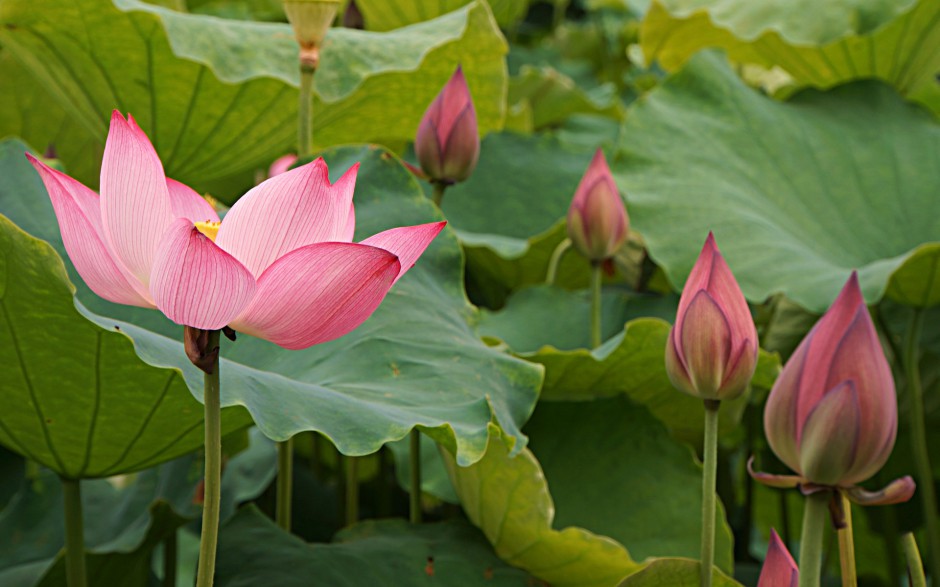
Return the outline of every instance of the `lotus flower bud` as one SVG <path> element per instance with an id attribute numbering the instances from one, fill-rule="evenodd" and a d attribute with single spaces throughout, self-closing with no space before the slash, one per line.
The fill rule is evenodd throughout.
<path id="1" fill-rule="evenodd" d="M 765 429 L 770 446 L 776 455 L 806 482 L 827 486 L 849 487 L 870 478 L 884 465 L 893 448 L 897 430 L 897 410 L 894 380 L 858 285 L 858 275 L 854 272 L 831 307 L 804 338 L 783 369 L 769 395 L 764 414 Z"/>
<path id="2" fill-rule="evenodd" d="M 336 15 L 340 4 L 339 0 L 284 0 L 284 9 L 288 19 L 294 30 L 297 41 L 301 48 L 301 62 L 315 69 L 319 56 L 319 49 Z"/>
<path id="3" fill-rule="evenodd" d="M 418 160 L 425 174 L 433 181 L 449 184 L 460 182 L 468 178 L 476 166 L 480 149 L 480 145 L 475 108 L 462 70 L 459 65 L 455 72 L 425 112 L 418 129 L 415 144 L 415 149 Z"/>
<path id="4" fill-rule="evenodd" d="M 706 400 L 730 400 L 740 395 L 746 388 L 756 368 L 758 352 L 758 340 L 755 326 L 745 299 L 730 269 L 716 246 L 714 238 L 710 232 L 702 251 L 686 282 L 680 299 L 675 323 L 669 334 L 666 350 L 666 370 L 671 381 L 677 389 Z"/>
<path id="5" fill-rule="evenodd" d="M 567 232 L 574 246 L 585 256 L 593 262 L 600 262 L 612 257 L 627 239 L 629 226 L 628 215 L 602 151 L 598 148 L 578 186 L 567 215 Z"/>
<path id="6" fill-rule="evenodd" d="M 770 541 L 759 579 L 757 587 L 797 587 L 799 580 L 799 570 L 794 560 L 786 547 L 774 529 L 771 529 Z"/>

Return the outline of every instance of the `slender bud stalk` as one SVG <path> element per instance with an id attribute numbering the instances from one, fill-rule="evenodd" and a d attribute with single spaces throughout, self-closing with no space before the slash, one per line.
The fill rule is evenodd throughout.
<path id="1" fill-rule="evenodd" d="M 204 498 L 201 537 L 196 587 L 209 587 L 213 586 L 218 535 L 220 503 L 221 451 L 221 418 L 220 385 L 218 351 L 215 351 L 211 368 L 204 374 L 205 444 L 205 473 Z M 219 331 L 209 331 L 206 345 L 207 349 L 217 349 L 219 342 Z"/>
<path id="2" fill-rule="evenodd" d="M 857 577 L 852 519 L 851 503 L 848 499 L 845 493 L 840 491 L 837 497 L 841 502 L 841 506 L 843 514 L 844 527 L 838 530 L 838 537 L 840 556 L 840 564 L 843 587 L 857 587 Z"/>
<path id="3" fill-rule="evenodd" d="M 590 309 L 591 315 L 591 349 L 599 347 L 602 341 L 601 324 L 601 302 L 602 280 L 602 265 L 598 262 L 592 262 L 591 267 L 591 305 Z"/>
<path id="4" fill-rule="evenodd" d="M 716 510 L 717 449 L 718 428 L 720 401 L 716 400 L 704 400 L 705 412 L 703 466 L 702 513 L 701 557 L 701 587 L 710 587 L 712 583 L 714 561 Z"/>
<path id="5" fill-rule="evenodd" d="M 901 540 L 907 563 L 907 569 L 911 587 L 927 587 L 927 584 L 921 557 L 913 534 L 909 532 L 902 535 Z"/>
<path id="6" fill-rule="evenodd" d="M 279 527 L 289 533 L 291 529 L 292 510 L 293 452 L 293 437 L 285 441 L 277 443 L 278 455 L 276 520 Z"/>
<path id="7" fill-rule="evenodd" d="M 421 497 L 421 441 L 420 432 L 416 426 L 410 433 L 410 490 L 409 494 L 410 502 L 409 518 L 412 524 L 420 524 L 422 520 Z"/>
<path id="8" fill-rule="evenodd" d="M 830 491 L 820 491 L 806 497 L 801 538 L 799 566 L 800 570 L 799 587 L 820 587 L 823 541 L 823 536 L 826 523 L 829 519 L 828 503 L 830 499 Z"/>
<path id="9" fill-rule="evenodd" d="M 572 246 L 572 242 L 570 238 L 565 238 L 555 248 L 550 258 L 546 275 L 546 284 L 551 285 L 556 281 L 558 268 L 564 255 Z"/>

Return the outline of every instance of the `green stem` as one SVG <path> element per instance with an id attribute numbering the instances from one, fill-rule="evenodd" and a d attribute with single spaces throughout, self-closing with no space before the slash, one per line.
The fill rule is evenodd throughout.
<path id="1" fill-rule="evenodd" d="M 209 587 L 213 585 L 218 535 L 220 499 L 221 455 L 221 417 L 219 363 L 217 356 L 211 368 L 211 373 L 206 373 L 204 377 L 205 441 L 205 466 L 204 499 L 200 547 L 196 587 Z M 206 348 L 210 350 L 219 346 L 219 331 L 211 331 Z"/>
<path id="2" fill-rule="evenodd" d="M 421 499 L 421 452 L 420 445 L 421 443 L 420 432 L 417 427 L 411 429 L 410 438 L 410 491 L 409 495 L 410 501 L 410 522 L 414 524 L 420 524 L 422 520 Z"/>
<path id="3" fill-rule="evenodd" d="M 445 191 L 448 185 L 442 182 L 434 181 L 436 182 L 432 182 L 433 188 L 432 202 L 440 208 L 442 207 L 442 202 Z"/>
<path id="4" fill-rule="evenodd" d="M 701 587 L 710 587 L 712 583 L 714 556 L 716 509 L 717 449 L 720 400 L 704 400 L 705 410 L 702 501 L 701 569 Z"/>
<path id="5" fill-rule="evenodd" d="M 177 556 L 178 546 L 177 531 L 175 530 L 164 540 L 163 549 L 163 578 L 162 587 L 176 587 L 177 581 Z"/>
<path id="6" fill-rule="evenodd" d="M 572 242 L 569 238 L 565 238 L 555 248 L 550 258 L 546 276 L 546 283 L 552 285 L 556 281 L 557 273 L 560 262 L 564 255 L 572 246 Z"/>
<path id="7" fill-rule="evenodd" d="M 293 464 L 293 437 L 285 441 L 277 443 L 278 455 L 277 493 L 276 512 L 277 525 L 288 533 L 291 532 Z"/>
<path id="8" fill-rule="evenodd" d="M 910 581 L 911 587 L 926 587 L 927 584 L 921 557 L 913 534 L 909 532 L 902 535 L 901 540 L 907 563 L 908 574 Z"/>
<path id="9" fill-rule="evenodd" d="M 65 516 L 66 560 L 67 587 L 86 587 L 87 583 L 85 563 L 83 528 L 83 519 L 80 486 L 80 480 L 62 478 Z"/>
<path id="10" fill-rule="evenodd" d="M 840 554 L 840 559 L 842 582 L 843 587 L 857 587 L 857 576 L 854 546 L 854 540 L 852 519 L 851 504 L 844 492 L 840 491 L 838 497 L 841 501 L 841 505 L 843 512 L 845 526 L 838 530 L 838 539 Z"/>
<path id="11" fill-rule="evenodd" d="M 592 262 L 591 289 L 591 342 L 592 348 L 596 348 L 600 346 L 601 342 L 601 300 L 602 278 L 602 265 L 598 262 Z"/>
<path id="12" fill-rule="evenodd" d="M 820 583 L 823 543 L 823 536 L 826 522 L 829 518 L 828 503 L 831 497 L 829 491 L 821 491 L 807 496 L 805 502 L 800 548 L 799 569 L 800 567 L 799 587 L 819 587 Z"/>
<path id="13" fill-rule="evenodd" d="M 345 457 L 346 465 L 345 471 L 346 475 L 345 484 L 346 504 L 346 525 L 349 526 L 357 522 L 359 518 L 359 494 L 358 471 L 358 458 L 350 456 Z"/>
<path id="14" fill-rule="evenodd" d="M 312 97 L 312 91 L 315 69 L 306 64 L 300 64 L 300 84 L 298 114 L 298 159 L 308 158 L 312 153 L 313 114 Z"/>
<path id="15" fill-rule="evenodd" d="M 921 497 L 927 533 L 927 547 L 931 574 L 940 578 L 940 521 L 936 507 L 936 490 L 928 450 L 924 414 L 924 404 L 919 365 L 919 346 L 924 314 L 921 309 L 914 308 L 904 347 L 904 363 L 909 394 L 911 434 L 912 447 L 917 473 L 918 492 Z"/>

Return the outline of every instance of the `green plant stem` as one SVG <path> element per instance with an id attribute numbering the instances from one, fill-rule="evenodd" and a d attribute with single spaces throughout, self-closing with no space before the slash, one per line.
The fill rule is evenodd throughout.
<path id="1" fill-rule="evenodd" d="M 442 202 L 445 191 L 448 185 L 443 182 L 435 181 L 432 182 L 433 188 L 432 200 L 440 209 L 442 206 Z"/>
<path id="2" fill-rule="evenodd" d="M 926 587 L 927 583 L 921 558 L 914 535 L 909 532 L 901 536 L 902 547 L 904 551 L 907 563 L 907 569 L 911 587 Z"/>
<path id="3" fill-rule="evenodd" d="M 920 308 L 914 308 L 904 346 L 904 363 L 909 394 L 912 450 L 918 475 L 917 488 L 921 498 L 924 518 L 927 531 L 927 549 L 931 574 L 936 577 L 940 577 L 940 521 L 936 507 L 936 491 L 928 449 L 924 413 L 924 404 L 919 365 L 919 346 L 924 314 Z"/>
<path id="4" fill-rule="evenodd" d="M 315 69 L 305 63 L 300 65 L 300 83 L 298 113 L 298 159 L 308 158 L 312 153 L 313 112 L 312 99 L 312 91 Z"/>
<path id="5" fill-rule="evenodd" d="M 277 525 L 288 533 L 291 531 L 293 470 L 293 437 L 285 441 L 277 443 L 278 455 L 277 493 L 276 512 Z"/>
<path id="6" fill-rule="evenodd" d="M 358 457 L 345 456 L 346 465 L 345 469 L 346 477 L 345 481 L 346 509 L 346 526 L 349 526 L 357 522 L 359 518 L 359 493 L 358 470 Z"/>
<path id="7" fill-rule="evenodd" d="M 162 587 L 176 587 L 177 581 L 177 561 L 178 539 L 177 531 L 175 530 L 164 540 L 163 549 L 163 576 Z"/>
<path id="8" fill-rule="evenodd" d="M 62 478 L 65 521 L 66 555 L 66 574 L 68 587 L 87 587 L 87 578 L 85 564 L 85 558 L 83 528 L 83 518 L 80 485 L 80 480 Z"/>
<path id="9" fill-rule="evenodd" d="M 416 524 L 420 524 L 422 520 L 421 499 L 421 443 L 420 432 L 416 426 L 410 433 L 410 494 L 409 492 L 410 503 L 409 518 L 411 523 Z"/>
<path id="10" fill-rule="evenodd" d="M 205 441 L 205 469 L 203 513 L 196 587 L 209 587 L 213 586 L 218 535 L 220 500 L 221 455 L 221 419 L 219 361 L 217 357 L 212 366 L 212 374 L 206 373 L 204 377 Z M 206 349 L 212 349 L 219 346 L 219 331 L 211 331 Z"/>
<path id="11" fill-rule="evenodd" d="M 823 542 L 823 536 L 826 522 L 829 518 L 828 503 L 831 496 L 829 491 L 821 491 L 807 496 L 805 502 L 800 548 L 799 569 L 800 567 L 799 587 L 819 587 L 821 574 Z"/>
<path id="12" fill-rule="evenodd" d="M 565 238 L 555 248 L 550 258 L 546 275 L 546 284 L 552 285 L 556 282 L 558 268 L 564 255 L 572 246 L 572 242 L 569 238 Z"/>
<path id="13" fill-rule="evenodd" d="M 852 519 L 851 504 L 844 492 L 840 491 L 838 497 L 841 501 L 841 505 L 843 512 L 845 526 L 838 530 L 838 539 L 840 554 L 840 559 L 842 582 L 843 587 L 857 587 L 857 577 Z"/>
<path id="14" fill-rule="evenodd" d="M 720 400 L 704 400 L 705 410 L 703 466 L 702 503 L 701 566 L 701 587 L 710 587 L 712 583 L 714 552 L 716 509 L 716 495 L 718 427 Z"/>
<path id="15" fill-rule="evenodd" d="M 601 300 L 602 278 L 602 265 L 598 262 L 592 262 L 591 275 L 591 343 L 592 348 L 596 348 L 600 346 L 601 342 Z"/>

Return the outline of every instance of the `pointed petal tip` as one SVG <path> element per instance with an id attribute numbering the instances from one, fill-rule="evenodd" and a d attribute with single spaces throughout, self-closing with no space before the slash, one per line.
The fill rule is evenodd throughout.
<path id="1" fill-rule="evenodd" d="M 766 555 L 759 578 L 758 587 L 788 587 L 795 586 L 798 581 L 799 571 L 795 561 L 784 543 L 774 529 L 771 529 L 771 534 Z"/>
<path id="2" fill-rule="evenodd" d="M 871 492 L 859 487 L 853 487 L 846 490 L 846 493 L 850 500 L 860 505 L 866 506 L 875 505 L 890 505 L 904 503 L 910 500 L 913 496 L 916 490 L 916 484 L 912 477 L 908 476 L 904 476 L 891 482 L 885 487 L 880 490 Z"/>
<path id="3" fill-rule="evenodd" d="M 805 481 L 800 477 L 795 475 L 779 475 L 755 471 L 753 466 L 754 460 L 754 455 L 748 459 L 746 467 L 749 476 L 756 481 L 766 486 L 776 488 L 781 488 L 785 489 L 794 488 Z"/>

